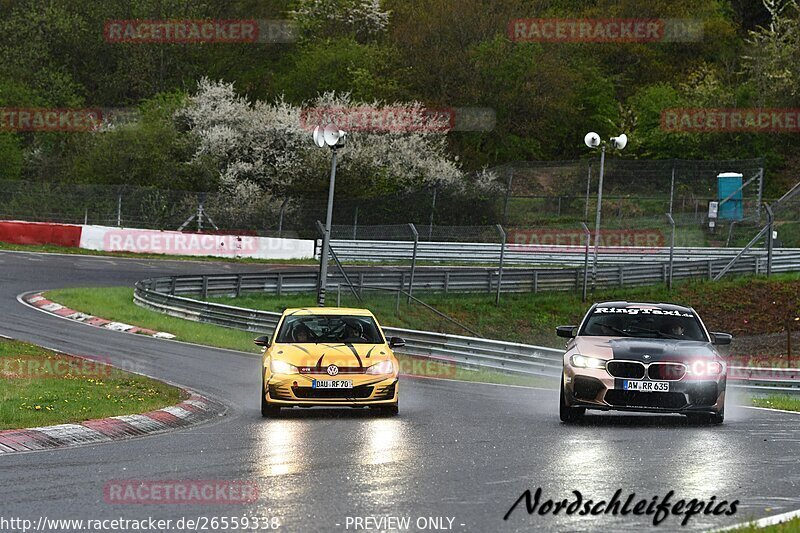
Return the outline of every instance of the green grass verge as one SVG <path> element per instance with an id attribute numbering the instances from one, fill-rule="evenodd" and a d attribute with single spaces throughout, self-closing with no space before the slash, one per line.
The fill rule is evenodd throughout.
<path id="1" fill-rule="evenodd" d="M 790 411 L 800 411 L 800 398 L 788 395 L 769 395 L 771 396 L 753 398 L 751 403 L 755 406 Z"/>
<path id="2" fill-rule="evenodd" d="M 112 416 L 141 413 L 177 404 L 183 399 L 180 389 L 152 379 L 120 370 L 97 361 L 89 361 L 56 353 L 34 345 L 0 338 L 0 429 L 13 429 L 69 423 Z"/>
<path id="3" fill-rule="evenodd" d="M 113 288 L 72 288 L 47 291 L 46 297 L 70 308 L 107 319 L 174 334 L 177 340 L 259 354 L 259 348 L 253 344 L 254 333 L 194 322 L 169 316 L 142 308 L 133 303 L 133 289 L 117 287 Z M 448 379 L 454 379 L 478 382 L 508 384 L 524 386 L 545 386 L 552 387 L 553 380 L 532 376 L 514 375 L 486 370 L 473 370 L 442 363 L 423 361 L 417 358 L 399 356 L 402 372 Z"/>
<path id="4" fill-rule="evenodd" d="M 46 296 L 56 302 L 73 309 L 107 319 L 173 334 L 178 340 L 254 353 L 258 353 L 258 347 L 253 344 L 254 333 L 199 323 L 154 312 L 133 304 L 133 288 L 115 287 L 112 288 L 71 288 L 48 291 Z"/>
<path id="5" fill-rule="evenodd" d="M 748 533 L 752 532 L 765 533 L 797 533 L 800 529 L 800 518 L 794 518 L 794 519 L 775 525 L 763 527 L 757 527 L 753 525 L 748 525 L 731 531 L 738 533 Z"/>

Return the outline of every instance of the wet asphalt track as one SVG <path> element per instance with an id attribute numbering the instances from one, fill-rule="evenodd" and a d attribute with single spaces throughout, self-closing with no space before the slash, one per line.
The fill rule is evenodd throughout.
<path id="1" fill-rule="evenodd" d="M 345 531 L 346 516 L 454 517 L 453 531 L 590 531 L 622 528 L 639 531 L 652 528 L 649 517 L 529 516 L 521 506 L 505 522 L 502 517 L 524 490 L 542 487 L 545 498 L 562 499 L 576 489 L 591 499 L 609 499 L 617 488 L 647 499 L 675 490 L 677 498 L 739 499 L 739 511 L 735 517 L 695 516 L 684 530 L 716 527 L 800 508 L 800 415 L 736 408 L 729 397 L 726 423 L 721 427 L 692 427 L 680 417 L 592 413 L 584 424 L 566 427 L 558 422 L 556 391 L 406 378 L 401 385 L 401 416 L 379 419 L 363 411 L 296 410 L 275 421 L 262 420 L 258 410 L 259 360 L 253 356 L 113 332 L 69 322 L 23 306 L 15 300 L 21 292 L 70 286 L 128 285 L 148 275 L 253 270 L 264 266 L 115 259 L 0 252 L 0 334 L 75 353 L 107 356 L 122 366 L 181 384 L 221 399 L 232 409 L 218 422 L 182 431 L 116 443 L 0 457 L 0 516 L 8 518 L 172 518 L 206 516 L 279 516 L 283 531 Z M 260 501 L 245 506 L 107 505 L 103 499 L 104 483 L 120 479 L 248 480 L 259 483 Z M 657 531 L 680 530 L 679 519 L 670 516 Z"/>

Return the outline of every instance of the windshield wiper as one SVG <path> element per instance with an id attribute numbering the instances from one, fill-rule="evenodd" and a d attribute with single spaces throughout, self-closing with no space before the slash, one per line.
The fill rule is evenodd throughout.
<path id="1" fill-rule="evenodd" d="M 601 324 L 597 324 L 602 327 L 612 331 L 622 336 L 627 337 L 633 337 L 629 333 L 621 329 L 605 324 L 599 323 Z"/>
<path id="2" fill-rule="evenodd" d="M 682 337 L 666 333 L 659 331 L 641 327 L 633 325 L 635 326 L 629 326 L 630 329 L 635 329 L 639 331 L 639 332 L 653 334 L 659 337 L 664 338 L 677 339 L 682 339 Z"/>

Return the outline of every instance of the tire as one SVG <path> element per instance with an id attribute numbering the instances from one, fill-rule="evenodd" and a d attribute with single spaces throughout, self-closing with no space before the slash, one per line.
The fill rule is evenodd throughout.
<path id="1" fill-rule="evenodd" d="M 724 421 L 724 409 L 718 413 L 709 414 L 705 413 L 692 413 L 686 415 L 691 423 L 701 425 L 721 425 Z"/>
<path id="2" fill-rule="evenodd" d="M 566 401 L 564 385 L 564 377 L 562 373 L 560 392 L 559 411 L 560 420 L 565 423 L 570 423 L 575 422 L 581 419 L 585 413 L 586 409 L 583 407 L 571 407 L 567 405 Z"/>
<path id="3" fill-rule="evenodd" d="M 277 417 L 280 413 L 280 407 L 271 405 L 267 401 L 265 395 L 265 389 L 264 384 L 262 379 L 261 400 L 261 413 L 262 417 L 267 418 L 272 418 Z"/>
<path id="4" fill-rule="evenodd" d="M 399 415 L 399 404 L 395 404 L 390 406 L 381 406 L 376 408 L 381 415 L 390 417 Z"/>

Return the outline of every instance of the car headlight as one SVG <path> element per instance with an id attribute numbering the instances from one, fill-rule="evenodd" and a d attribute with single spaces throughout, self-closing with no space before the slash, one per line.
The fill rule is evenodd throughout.
<path id="1" fill-rule="evenodd" d="M 299 373 L 297 367 L 283 361 L 273 359 L 271 362 L 271 372 L 274 374 L 295 374 Z"/>
<path id="2" fill-rule="evenodd" d="M 697 360 L 687 364 L 687 374 L 699 377 L 715 377 L 721 374 L 724 370 L 723 365 L 718 361 L 710 360 Z"/>
<path id="3" fill-rule="evenodd" d="M 375 375 L 390 374 L 394 372 L 394 366 L 392 360 L 386 360 L 371 366 L 367 369 L 366 373 L 368 374 Z"/>
<path id="4" fill-rule="evenodd" d="M 581 368 L 600 369 L 605 367 L 606 361 L 598 358 L 585 356 L 578 354 L 572 355 L 572 362 L 573 366 Z"/>

